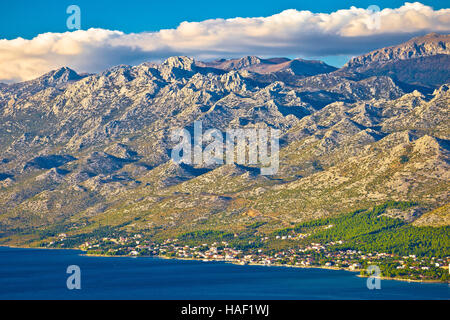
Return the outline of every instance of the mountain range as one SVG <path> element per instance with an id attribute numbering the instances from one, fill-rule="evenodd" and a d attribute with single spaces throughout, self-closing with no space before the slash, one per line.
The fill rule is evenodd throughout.
<path id="1" fill-rule="evenodd" d="M 262 221 L 267 231 L 392 200 L 418 202 L 415 207 L 389 213 L 418 226 L 444 226 L 450 223 L 449 203 L 450 163 L 449 123 L 450 85 L 450 36 L 433 33 L 392 47 L 382 48 L 352 59 L 339 69 L 318 61 L 300 59 L 247 57 L 204 62 L 183 56 L 171 57 L 161 63 L 146 62 L 136 66 L 120 65 L 96 74 L 79 74 L 66 66 L 24 83 L 0 84 L 0 243 L 30 244 L 43 239 L 42 230 L 65 230 L 69 235 L 90 232 L 101 225 L 165 237 L 192 230 L 215 229 L 239 230 L 250 223 Z M 260 176 L 255 167 L 232 164 L 212 166 L 194 166 L 172 162 L 170 153 L 174 146 L 169 135 L 174 128 L 191 128 L 195 120 L 201 120 L 205 129 L 268 127 L 280 129 L 280 168 L 275 176 Z"/>

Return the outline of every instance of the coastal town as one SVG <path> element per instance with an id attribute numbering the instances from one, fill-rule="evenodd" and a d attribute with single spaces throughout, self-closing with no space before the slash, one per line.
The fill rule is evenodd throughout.
<path id="1" fill-rule="evenodd" d="M 105 237 L 101 239 L 91 239 L 81 244 L 78 248 L 85 251 L 87 255 L 104 256 L 155 257 L 181 259 L 201 260 L 205 262 L 214 261 L 222 261 L 242 265 L 283 266 L 294 267 L 311 267 L 353 271 L 358 272 L 363 276 L 368 276 L 365 270 L 372 265 L 379 266 L 381 270 L 380 277 L 417 281 L 433 281 L 446 282 L 450 280 L 448 267 L 450 262 L 450 258 L 418 257 L 414 255 L 400 256 L 394 254 L 379 252 L 367 253 L 357 250 L 335 250 L 333 246 L 342 245 L 343 241 L 331 242 L 322 244 L 313 242 L 277 250 L 269 249 L 265 246 L 255 247 L 250 246 L 244 250 L 235 248 L 225 241 L 189 245 L 176 238 L 170 238 L 163 241 L 157 242 L 146 239 L 142 234 L 134 234 L 129 236 L 111 237 Z M 306 234 L 300 234 L 295 237 L 291 235 L 283 236 L 262 236 L 258 239 L 261 243 L 278 242 L 282 243 L 293 242 L 307 238 Z M 63 247 L 67 236 L 63 232 L 53 241 L 49 243 L 47 247 Z"/>

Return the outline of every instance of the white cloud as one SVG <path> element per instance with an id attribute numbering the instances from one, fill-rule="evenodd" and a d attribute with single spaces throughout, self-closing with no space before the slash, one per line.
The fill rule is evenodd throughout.
<path id="1" fill-rule="evenodd" d="M 0 40 L 0 81 L 18 81 L 30 79 L 61 66 L 68 66 L 80 72 L 97 72 L 117 64 L 134 64 L 150 60 L 159 60 L 174 55 L 186 55 L 201 59 L 224 57 L 235 57 L 245 55 L 318 57 L 344 54 L 349 55 L 360 54 L 376 48 L 397 43 L 428 32 L 441 32 L 445 33 L 450 31 L 450 9 L 434 10 L 430 7 L 417 3 L 405 3 L 402 7 L 394 9 L 384 9 L 377 13 L 365 9 L 353 7 L 328 14 L 307 11 L 287 10 L 268 17 L 221 19 L 213 19 L 200 22 L 183 22 L 175 29 L 169 29 L 152 32 L 126 34 L 122 32 L 102 29 L 92 29 L 61 33 L 49 33 L 41 34 L 30 40 L 19 38 L 12 40 Z"/>

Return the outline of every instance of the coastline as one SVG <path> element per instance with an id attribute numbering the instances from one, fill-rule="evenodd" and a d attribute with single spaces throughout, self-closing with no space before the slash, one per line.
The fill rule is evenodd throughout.
<path id="1" fill-rule="evenodd" d="M 362 278 L 366 278 L 370 277 L 360 274 L 361 269 L 351 270 L 346 268 L 342 268 L 329 266 L 314 266 L 296 265 L 276 264 L 248 263 L 244 264 L 234 261 L 214 259 L 207 259 L 209 260 L 190 258 L 172 257 L 157 255 L 159 256 L 143 256 L 121 255 L 114 256 L 112 255 L 92 254 L 88 254 L 86 250 L 75 248 L 50 248 L 26 246 L 0 245 L 2 247 L 20 249 L 35 249 L 58 250 L 67 250 L 82 251 L 77 255 L 88 257 L 115 258 L 152 258 L 190 261 L 213 262 L 219 262 L 242 266 L 252 266 L 296 268 L 307 269 L 321 269 L 338 271 L 339 270 L 349 272 L 357 273 L 355 276 Z M 374 278 L 382 280 L 389 280 L 420 283 L 427 283 L 450 284 L 449 282 L 434 280 L 424 280 L 400 278 L 390 277 L 378 276 Z"/>
<path id="2" fill-rule="evenodd" d="M 119 258 L 125 257 L 130 258 L 152 258 L 172 260 L 194 261 L 207 262 L 218 262 L 231 264 L 241 266 L 251 266 L 274 267 L 294 268 L 307 269 L 319 269 L 326 270 L 343 271 L 355 273 L 357 277 L 364 278 L 369 278 L 369 276 L 361 275 L 360 273 L 361 269 L 351 270 L 346 268 L 342 268 L 329 266 L 320 266 L 316 265 L 308 266 L 297 265 L 275 264 L 249 263 L 243 264 L 238 262 L 226 260 L 212 259 L 206 260 L 202 259 L 188 258 L 175 257 L 161 256 L 132 256 L 128 255 L 116 256 L 96 254 L 90 254 L 84 253 L 79 255 L 90 257 L 94 257 Z M 374 278 L 382 280 L 390 280 L 408 282 L 423 283 L 427 283 L 450 284 L 449 282 L 442 281 L 436 280 L 424 280 L 412 279 L 378 276 Z"/>
<path id="3" fill-rule="evenodd" d="M 425 283 L 433 283 L 446 284 L 444 283 L 450 284 L 449 282 L 442 281 L 436 280 L 422 280 L 414 279 L 398 278 L 381 276 L 374 276 L 374 278 L 382 280 L 392 280 L 408 282 Z M 357 277 L 364 278 L 369 278 L 369 276 L 365 276 L 358 274 Z"/>

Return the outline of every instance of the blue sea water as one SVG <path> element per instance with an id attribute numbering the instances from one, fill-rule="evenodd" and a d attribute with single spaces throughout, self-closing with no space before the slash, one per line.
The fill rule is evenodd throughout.
<path id="1" fill-rule="evenodd" d="M 308 269 L 280 267 L 244 266 L 215 262 L 172 260 L 153 258 L 107 257 L 89 257 L 81 255 L 80 251 L 70 250 L 23 249 L 0 247 L 0 299 L 227 299 L 386 299 L 450 299 L 450 289 L 448 284 L 403 282 L 404 281 L 381 280 L 381 290 L 368 290 L 366 284 L 366 279 L 358 277 L 353 272 L 316 269 L 312 268 Z M 69 276 L 66 272 L 68 265 L 78 265 L 81 270 L 81 290 L 67 290 L 66 281 Z"/>

